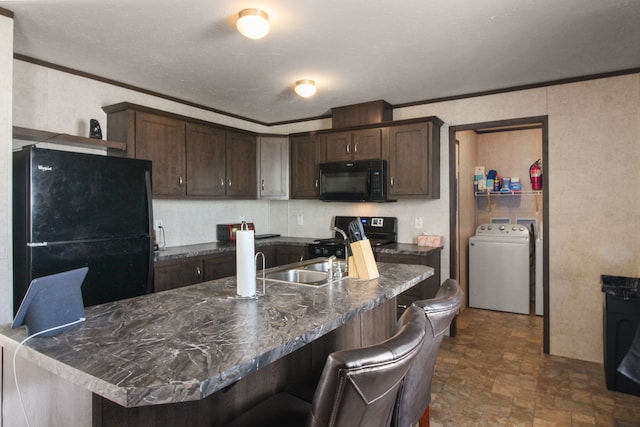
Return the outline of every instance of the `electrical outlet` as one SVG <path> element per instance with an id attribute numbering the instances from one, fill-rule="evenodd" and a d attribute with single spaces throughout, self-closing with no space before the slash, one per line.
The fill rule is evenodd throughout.
<path id="1" fill-rule="evenodd" d="M 239 218 L 239 222 L 241 223 L 245 221 L 245 217 L 242 215 L 240 215 Z"/>
<path id="2" fill-rule="evenodd" d="M 423 218 L 421 217 L 415 217 L 415 228 L 418 229 L 422 229 L 423 227 Z"/>
<path id="3" fill-rule="evenodd" d="M 158 229 L 163 228 L 163 221 L 161 219 L 157 219 L 156 221 L 155 219 L 155 228 Z"/>

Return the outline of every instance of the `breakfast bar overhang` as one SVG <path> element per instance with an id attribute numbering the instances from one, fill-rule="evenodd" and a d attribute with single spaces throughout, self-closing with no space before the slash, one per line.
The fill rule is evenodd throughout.
<path id="1" fill-rule="evenodd" d="M 434 269 L 424 266 L 379 263 L 380 278 L 370 280 L 344 279 L 321 287 L 267 282 L 266 295 L 253 299 L 236 299 L 236 278 L 232 277 L 112 303 L 86 308 L 86 321 L 79 326 L 51 338 L 35 337 L 19 350 L 17 360 L 18 382 L 32 425 L 100 426 L 223 425 L 251 405 L 284 388 L 313 383 L 329 353 L 338 349 L 368 345 L 384 340 L 392 334 L 396 319 L 396 296 L 432 275 Z M 3 355 L 3 418 L 6 425 L 25 425 L 15 387 L 11 361 L 18 344 L 26 335 L 25 328 L 12 329 L 7 324 L 0 332 Z"/>

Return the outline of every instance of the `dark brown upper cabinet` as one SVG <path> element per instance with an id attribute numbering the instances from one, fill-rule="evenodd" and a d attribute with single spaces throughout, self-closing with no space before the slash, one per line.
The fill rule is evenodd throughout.
<path id="1" fill-rule="evenodd" d="M 136 136 L 135 147 L 135 158 L 152 160 L 152 178 L 154 195 L 163 196 L 184 196 L 186 189 L 185 140 L 185 130 L 183 121 L 151 114 L 138 112 L 135 119 L 135 132 Z"/>
<path id="2" fill-rule="evenodd" d="M 102 108 L 107 112 L 107 133 L 120 140 L 128 142 L 126 152 L 109 151 L 109 155 L 124 155 L 128 157 L 147 159 L 152 161 L 153 185 L 154 198 L 218 198 L 255 199 L 257 195 L 256 167 L 256 136 L 250 133 L 239 131 L 128 103 L 121 103 Z"/>
<path id="3" fill-rule="evenodd" d="M 384 132 L 383 151 L 383 159 L 388 160 L 389 192 L 389 197 L 395 199 L 404 199 L 419 198 L 438 199 L 440 195 L 440 155 L 439 132 L 440 127 L 430 122 L 419 122 L 388 127 Z"/>
<path id="4" fill-rule="evenodd" d="M 226 131 L 210 126 L 191 123 L 186 123 L 187 176 L 188 193 L 195 196 L 216 196 L 221 197 L 225 196 L 226 182 Z"/>
<path id="5" fill-rule="evenodd" d="M 379 159 L 381 156 L 381 129 L 362 129 L 362 130 L 339 132 L 330 133 L 327 135 L 326 148 L 326 162 L 345 161 L 352 161 L 370 159 Z"/>
<path id="6" fill-rule="evenodd" d="M 323 153 L 325 146 L 325 139 L 323 135 L 308 134 L 306 135 L 298 135 L 290 137 L 290 199 L 314 199 L 319 197 L 319 164 L 324 161 L 324 157 Z"/>
<path id="7" fill-rule="evenodd" d="M 314 199 L 319 197 L 319 162 L 352 161 L 370 159 L 383 159 L 388 161 L 388 177 L 389 199 L 438 199 L 440 195 L 440 128 L 443 122 L 436 117 L 425 117 L 380 124 L 364 125 L 341 130 L 327 130 L 295 134 L 290 137 L 291 149 L 291 169 L 290 167 L 291 199 Z"/>

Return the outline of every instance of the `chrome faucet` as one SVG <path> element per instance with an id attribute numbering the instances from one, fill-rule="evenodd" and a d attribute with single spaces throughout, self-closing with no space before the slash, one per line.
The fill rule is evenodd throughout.
<path id="1" fill-rule="evenodd" d="M 341 229 L 337 227 L 332 227 L 331 230 L 337 232 L 341 234 L 343 238 L 345 246 L 344 261 L 345 259 L 345 271 L 346 271 L 348 264 L 348 252 L 349 244 L 347 234 Z M 338 263 L 338 270 L 337 274 L 338 274 L 340 278 L 342 275 L 342 271 Z"/>
<path id="2" fill-rule="evenodd" d="M 328 269 L 329 281 L 333 280 L 333 263 L 336 259 L 336 257 L 335 255 L 331 255 L 328 259 Z M 341 277 L 341 274 L 338 276 Z"/>
<path id="3" fill-rule="evenodd" d="M 337 227 L 333 227 L 332 226 L 331 231 L 335 231 L 341 234 L 345 242 L 347 242 L 348 238 L 345 232 L 341 229 Z"/>

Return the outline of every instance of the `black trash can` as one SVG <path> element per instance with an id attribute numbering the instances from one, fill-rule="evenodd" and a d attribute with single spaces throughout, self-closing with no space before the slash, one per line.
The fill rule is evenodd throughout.
<path id="1" fill-rule="evenodd" d="M 640 326 L 640 299 L 639 278 L 631 278 L 627 277 L 602 275 L 602 291 L 606 293 L 605 299 L 604 322 L 604 366 L 607 389 L 634 395 L 640 396 L 640 385 L 617 371 L 619 365 L 631 346 L 637 330 Z"/>

